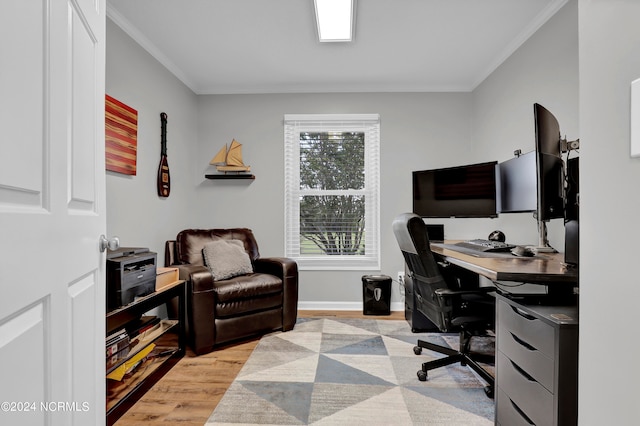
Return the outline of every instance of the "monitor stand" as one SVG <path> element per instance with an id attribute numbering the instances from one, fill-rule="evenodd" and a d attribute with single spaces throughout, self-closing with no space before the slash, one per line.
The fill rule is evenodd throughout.
<path id="1" fill-rule="evenodd" d="M 536 218 L 537 222 L 539 238 L 538 239 L 538 246 L 534 248 L 537 253 L 557 253 L 557 250 L 550 246 L 547 237 L 547 231 L 546 222 Z"/>

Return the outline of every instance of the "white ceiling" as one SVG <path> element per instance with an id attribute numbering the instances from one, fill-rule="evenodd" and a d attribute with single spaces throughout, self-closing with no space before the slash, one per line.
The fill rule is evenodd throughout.
<path id="1" fill-rule="evenodd" d="M 320 43 L 317 36 L 313 0 L 107 0 L 107 15 L 186 85 L 198 94 L 336 92 L 378 92 L 471 91 L 569 0 L 359 0 L 356 9 L 355 41 L 351 43 Z"/>

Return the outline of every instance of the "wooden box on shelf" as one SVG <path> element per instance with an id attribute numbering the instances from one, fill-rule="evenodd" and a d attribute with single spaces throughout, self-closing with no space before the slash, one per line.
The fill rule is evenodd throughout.
<path id="1" fill-rule="evenodd" d="M 164 267 L 158 267 L 156 270 L 156 283 L 155 287 L 156 291 L 157 291 L 179 280 L 179 272 L 178 268 Z"/>

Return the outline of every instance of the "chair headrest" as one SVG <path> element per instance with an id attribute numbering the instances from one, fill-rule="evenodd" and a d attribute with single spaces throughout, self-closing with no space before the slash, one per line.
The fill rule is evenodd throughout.
<path id="1" fill-rule="evenodd" d="M 430 251 L 429 243 L 426 226 L 421 217 L 413 213 L 404 213 L 397 216 L 393 222 L 393 231 L 400 248 L 404 252 L 416 254 L 426 251 Z"/>

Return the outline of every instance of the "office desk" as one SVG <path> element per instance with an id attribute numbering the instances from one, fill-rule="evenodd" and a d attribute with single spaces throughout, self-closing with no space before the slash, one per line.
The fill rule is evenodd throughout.
<path id="1" fill-rule="evenodd" d="M 447 248 L 457 241 L 446 241 L 442 243 L 431 242 L 431 250 L 438 259 L 480 275 L 492 281 L 511 281 L 521 283 L 544 284 L 546 291 L 542 292 L 547 299 L 547 303 L 565 303 L 575 298 L 574 291 L 578 281 L 578 272 L 576 268 L 566 266 L 563 261 L 563 253 L 549 253 L 539 254 L 534 257 L 517 257 L 509 253 L 479 253 L 468 250 L 467 253 Z M 415 309 L 415 293 L 410 275 L 406 269 L 405 278 L 405 317 L 413 331 L 433 331 L 437 330 L 433 323 Z"/>
<path id="2" fill-rule="evenodd" d="M 577 425 L 578 310 L 573 290 L 578 284 L 578 270 L 564 264 L 564 255 L 560 253 L 542 253 L 532 257 L 517 257 L 507 253 L 466 253 L 446 248 L 455 242 L 430 243 L 435 257 L 494 281 L 510 281 L 540 284 L 547 286 L 547 294 L 537 299 L 517 296 L 506 297 L 498 295 L 496 308 L 496 424 L 501 426 L 512 425 Z M 566 306 L 562 305 L 567 301 L 571 302 Z"/>
<path id="3" fill-rule="evenodd" d="M 519 257 L 506 253 L 475 253 L 456 251 L 446 247 L 456 242 L 445 241 L 444 243 L 431 243 L 431 249 L 433 253 L 440 256 L 443 260 L 483 276 L 493 281 L 512 281 L 556 285 L 569 284 L 573 285 L 578 283 L 578 269 L 564 265 L 564 253 L 542 253 L 532 257 Z"/>

